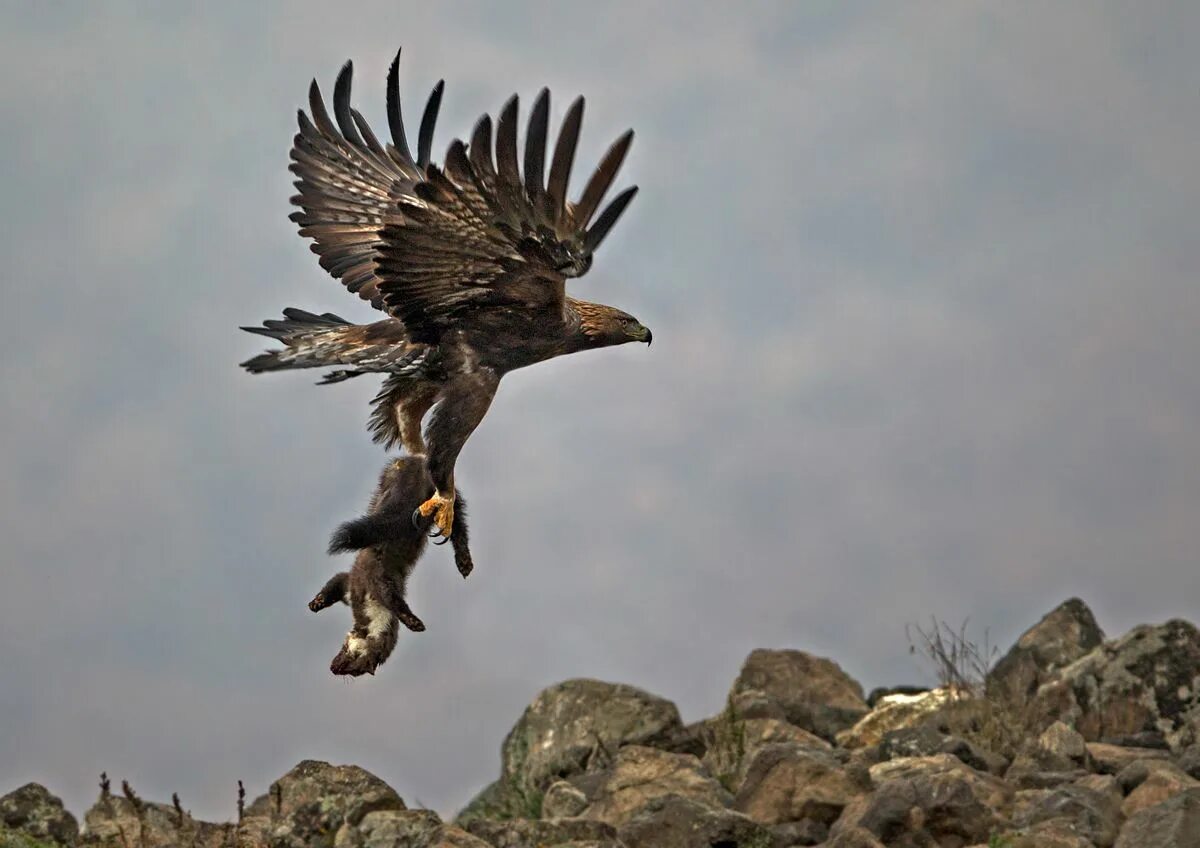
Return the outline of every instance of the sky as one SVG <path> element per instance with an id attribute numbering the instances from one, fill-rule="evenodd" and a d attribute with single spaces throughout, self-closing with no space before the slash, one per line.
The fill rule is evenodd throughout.
<path id="1" fill-rule="evenodd" d="M 198 816 L 232 817 L 238 778 L 254 796 L 303 757 L 361 764 L 394 785 L 407 802 L 451 813 L 498 774 L 501 739 L 542 686 L 581 675 L 634 684 L 676 701 L 686 722 L 718 712 L 745 655 L 755 647 L 795 647 L 834 658 L 866 687 L 928 681 L 928 668 L 909 654 L 904 626 L 939 616 L 1003 647 L 1064 598 L 1082 596 L 1111 636 L 1141 622 L 1200 617 L 1200 318 L 1197 139 L 1200 135 L 1200 7 L 1190 3 L 587 3 L 30 3 L 0 1 L 0 249 L 4 303 L 0 346 L 0 793 L 37 779 L 81 813 L 94 799 L 101 770 L 159 801 L 175 790 Z M 436 80 L 447 80 L 436 151 L 518 91 L 526 104 L 548 84 L 554 125 L 577 93 L 588 98 L 575 180 L 626 127 L 638 133 L 620 181 L 642 189 L 572 294 L 625 308 L 653 329 L 655 342 L 563 358 L 509 375 L 458 463 L 457 481 L 471 504 L 476 572 L 464 583 L 446 550 L 429 552 L 411 583 L 410 602 L 429 630 L 408 635 L 376 677 L 345 682 L 327 671 L 350 621 L 343 607 L 312 616 L 305 603 L 342 562 L 323 554 L 329 531 L 364 508 L 385 457 L 364 430 L 374 377 L 318 388 L 313 371 L 251 377 L 236 367 L 265 341 L 236 330 L 293 306 L 369 322 L 375 316 L 322 271 L 289 221 L 287 153 L 311 77 L 329 90 L 343 60 L 355 60 L 355 105 L 382 131 L 386 65 L 402 44 L 402 89 L 412 115 Z"/>

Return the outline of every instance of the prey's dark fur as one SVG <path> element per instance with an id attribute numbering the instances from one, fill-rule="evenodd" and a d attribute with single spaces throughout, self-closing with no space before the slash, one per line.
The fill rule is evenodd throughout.
<path id="1" fill-rule="evenodd" d="M 340 525 L 330 538 L 329 553 L 358 551 L 351 570 L 335 574 L 308 604 L 316 612 L 339 602 L 350 604 L 354 623 L 330 667 L 333 674 L 355 676 L 374 672 L 394 650 L 398 636 L 398 622 L 416 633 L 425 630 L 425 624 L 413 613 L 406 600 L 406 583 L 427 544 L 430 519 L 414 525 L 412 512 L 433 493 L 433 487 L 424 458 L 405 456 L 386 464 L 366 514 Z M 456 532 L 450 538 L 458 570 L 465 578 L 473 569 L 463 497 L 458 492 Z"/>

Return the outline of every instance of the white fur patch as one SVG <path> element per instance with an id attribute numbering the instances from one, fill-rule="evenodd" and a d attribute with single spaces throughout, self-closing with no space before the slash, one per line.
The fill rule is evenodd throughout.
<path id="1" fill-rule="evenodd" d="M 357 656 L 365 653 L 368 644 L 366 639 L 354 635 L 352 631 L 346 635 L 345 648 L 347 653 L 353 656 Z"/>
<path id="2" fill-rule="evenodd" d="M 365 596 L 364 611 L 368 620 L 368 639 L 378 639 L 383 636 L 393 620 L 392 613 L 369 594 Z"/>

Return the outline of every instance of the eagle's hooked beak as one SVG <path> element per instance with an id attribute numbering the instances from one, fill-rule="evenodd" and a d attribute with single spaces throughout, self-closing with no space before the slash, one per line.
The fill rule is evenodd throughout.
<path id="1" fill-rule="evenodd" d="M 652 333 L 649 328 L 645 327 L 644 325 L 638 324 L 631 334 L 631 336 L 634 340 L 644 342 L 648 345 L 652 343 Z"/>

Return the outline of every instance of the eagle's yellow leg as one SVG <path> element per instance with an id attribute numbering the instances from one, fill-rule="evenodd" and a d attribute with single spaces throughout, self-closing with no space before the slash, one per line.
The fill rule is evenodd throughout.
<path id="1" fill-rule="evenodd" d="M 433 516 L 433 522 L 440 532 L 439 535 L 443 538 L 449 538 L 452 532 L 454 517 L 454 496 L 446 497 L 436 492 L 433 496 L 420 505 L 417 510 L 420 516 L 426 518 Z"/>

